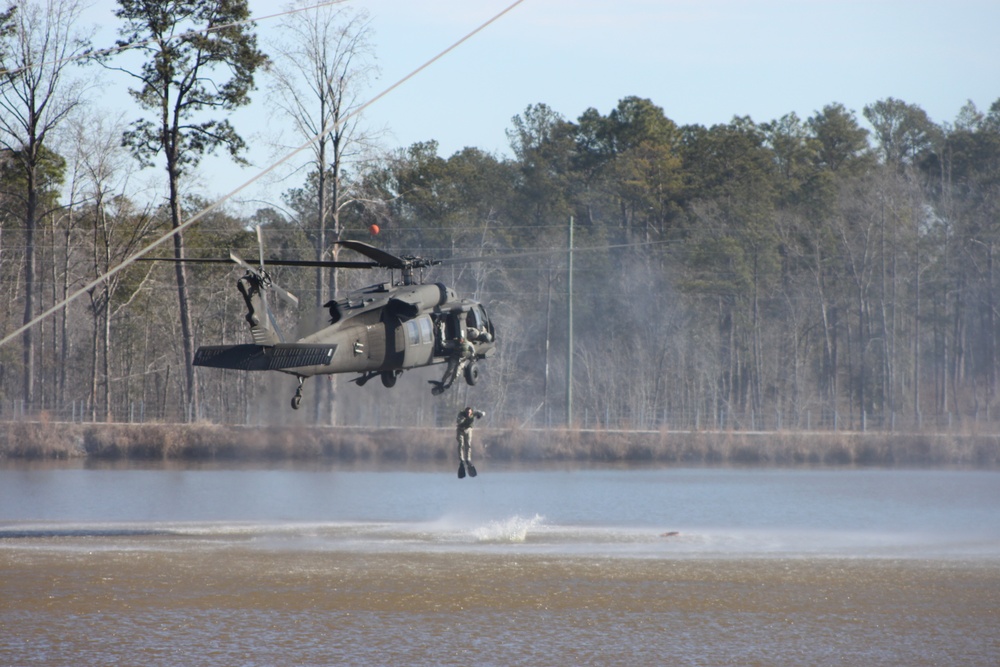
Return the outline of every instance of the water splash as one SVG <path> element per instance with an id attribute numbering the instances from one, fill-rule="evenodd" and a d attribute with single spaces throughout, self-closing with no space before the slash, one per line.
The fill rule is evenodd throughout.
<path id="1" fill-rule="evenodd" d="M 516 515 L 510 518 L 498 521 L 492 521 L 474 531 L 474 535 L 479 542 L 501 543 L 505 542 L 516 543 L 522 543 L 526 541 L 529 532 L 542 524 L 545 519 L 541 516 L 536 514 L 533 518 L 526 518 Z"/>

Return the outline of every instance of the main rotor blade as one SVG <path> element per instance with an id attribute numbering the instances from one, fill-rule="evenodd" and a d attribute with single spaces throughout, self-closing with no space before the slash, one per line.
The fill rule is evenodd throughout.
<path id="1" fill-rule="evenodd" d="M 363 242 L 350 240 L 335 241 L 334 244 L 353 250 L 370 258 L 376 262 L 378 266 L 393 269 L 402 269 L 406 267 L 408 262 L 402 258 L 387 252 Z"/>
<path id="2" fill-rule="evenodd" d="M 485 255 L 470 257 L 462 257 L 437 260 L 436 263 L 442 265 L 447 265 L 469 263 L 493 261 L 502 261 L 524 257 L 567 253 L 567 248 L 555 250 L 553 249 L 514 253 L 510 253 L 495 255 Z M 574 252 L 580 250 L 574 248 Z"/>
<path id="3" fill-rule="evenodd" d="M 134 261 L 161 261 L 177 263 L 202 263 L 225 264 L 231 264 L 233 260 L 224 258 L 187 258 L 179 259 L 172 257 L 140 257 Z"/>
<path id="4" fill-rule="evenodd" d="M 308 267 L 341 268 L 362 268 L 366 269 L 379 268 L 383 265 L 376 262 L 349 261 L 317 260 L 273 260 L 268 260 L 267 264 L 275 266 Z"/>
<path id="5" fill-rule="evenodd" d="M 383 266 L 376 262 L 317 260 L 286 260 L 272 259 L 266 261 L 266 265 L 278 266 L 301 267 L 349 268 L 370 269 Z M 138 257 L 136 261 L 161 261 L 179 263 L 196 263 L 229 264 L 235 263 L 244 268 L 259 273 L 259 270 L 240 258 L 231 255 L 231 258 L 190 258 L 178 259 L 171 257 Z"/>
<path id="6" fill-rule="evenodd" d="M 445 265 L 489 261 L 502 261 L 532 256 L 564 254 L 571 251 L 575 253 L 580 252 L 602 250 L 611 250 L 668 243 L 668 241 L 644 242 L 620 244 L 613 244 L 601 246 L 592 246 L 568 248 L 558 248 L 493 255 L 486 255 L 435 260 L 435 264 Z"/>
<path id="7" fill-rule="evenodd" d="M 402 258 L 360 241 L 344 240 L 333 243 L 368 256 L 375 261 L 307 260 L 268 260 L 267 264 L 277 266 L 364 269 L 380 268 L 397 269 L 425 268 L 436 265 L 450 265 L 481 262 L 505 261 L 525 257 L 534 257 L 546 255 L 558 255 L 570 252 L 570 248 L 555 248 L 522 252 L 441 259 L 410 258 Z M 186 258 L 182 260 L 171 258 L 139 258 L 139 261 L 165 261 L 195 263 L 236 263 L 245 269 L 259 274 L 259 270 L 230 252 L 230 259 L 210 258 Z M 571 252 L 578 253 L 599 250 L 613 250 L 670 243 L 670 241 L 652 241 L 646 242 L 615 244 L 600 246 L 574 247 Z M 277 292 L 281 288 L 273 284 Z M 293 299 L 298 300 L 292 295 L 288 295 Z"/>

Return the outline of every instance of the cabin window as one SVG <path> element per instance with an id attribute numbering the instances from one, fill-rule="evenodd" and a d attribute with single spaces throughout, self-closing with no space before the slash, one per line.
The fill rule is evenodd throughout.
<path id="1" fill-rule="evenodd" d="M 485 315 L 480 306 L 477 305 L 468 312 L 466 320 L 467 326 L 475 328 L 480 331 L 487 331 L 487 320 Z"/>
<path id="2" fill-rule="evenodd" d="M 417 321 L 419 322 L 420 336 L 420 342 L 423 344 L 427 344 L 431 342 L 433 337 L 433 333 L 432 324 L 429 317 L 422 317 Z"/>
<path id="3" fill-rule="evenodd" d="M 420 342 L 420 333 L 417 322 L 412 320 L 406 322 L 406 326 L 409 345 L 418 345 Z"/>

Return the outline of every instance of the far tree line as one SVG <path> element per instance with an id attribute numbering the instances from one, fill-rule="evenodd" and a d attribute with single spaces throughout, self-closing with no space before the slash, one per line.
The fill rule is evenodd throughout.
<path id="1" fill-rule="evenodd" d="M 287 25 L 285 45 L 260 45 L 242 0 L 175 0 L 157 4 L 119 0 L 121 47 L 141 42 L 142 63 L 100 50 L 71 30 L 80 7 L 66 1 L 22 4 L 2 15 L 0 99 L 0 294 L 4 333 L 15 330 L 88 283 L 94 287 L 0 349 L 0 411 L 103 420 L 147 419 L 245 421 L 283 418 L 291 380 L 196 369 L 189 362 L 197 345 L 245 341 L 246 328 L 233 270 L 139 262 L 99 280 L 145 245 L 197 215 L 196 222 L 152 253 L 167 257 L 224 256 L 231 249 L 256 257 L 255 226 L 261 225 L 270 255 L 292 258 L 330 257 L 336 239 L 360 238 L 396 253 L 442 258 L 548 249 L 552 253 L 434 270 L 427 275 L 487 303 L 499 332 L 500 355 L 484 363 L 482 383 L 435 400 L 419 372 L 392 390 L 320 380 L 304 418 L 311 423 L 400 423 L 474 399 L 507 423 L 648 428 L 925 428 L 996 421 L 998 334 L 996 249 L 1000 236 L 1000 99 L 984 112 L 969 102 L 952 122 L 935 124 L 918 105 L 887 97 L 855 111 L 833 102 L 805 119 L 793 113 L 763 123 L 744 116 L 716 126 L 678 125 L 649 98 L 626 97 L 607 113 L 591 108 L 571 120 L 540 102 L 511 118 L 509 156 L 470 148 L 443 157 L 433 140 L 394 150 L 374 150 L 353 115 L 360 83 L 371 73 L 371 38 L 365 16 L 342 8 L 297 14 Z M 246 103 L 264 87 L 305 137 L 331 129 L 315 147 L 300 185 L 284 192 L 281 204 L 242 214 L 185 192 L 201 158 L 218 149 L 242 160 L 244 143 L 228 112 Z M 371 273 L 283 271 L 275 277 L 304 298 L 301 313 L 280 313 L 287 327 L 318 327 L 317 308 L 334 294 L 382 279 Z M 72 58 L 127 75 L 136 106 L 117 119 L 93 114 Z M 138 168 L 152 164 L 162 171 L 166 198 L 144 192 Z M 35 42 L 57 49 L 49 57 L 24 59 Z M 572 295 L 567 255 L 573 225 Z"/>

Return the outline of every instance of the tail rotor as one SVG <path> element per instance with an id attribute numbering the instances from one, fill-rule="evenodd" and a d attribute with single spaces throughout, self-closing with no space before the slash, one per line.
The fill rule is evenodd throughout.
<path id="1" fill-rule="evenodd" d="M 270 288 L 297 310 L 299 302 L 297 297 L 273 282 L 265 267 L 262 231 L 260 226 L 256 226 L 259 262 L 256 268 L 230 251 L 228 258 L 246 271 L 246 275 L 239 281 L 238 286 L 246 301 L 249 312 L 247 316 L 255 342 L 259 344 L 271 344 L 284 341 L 284 337 L 268 304 L 266 294 Z M 257 315 L 258 309 L 267 314 L 263 324 Z"/>

